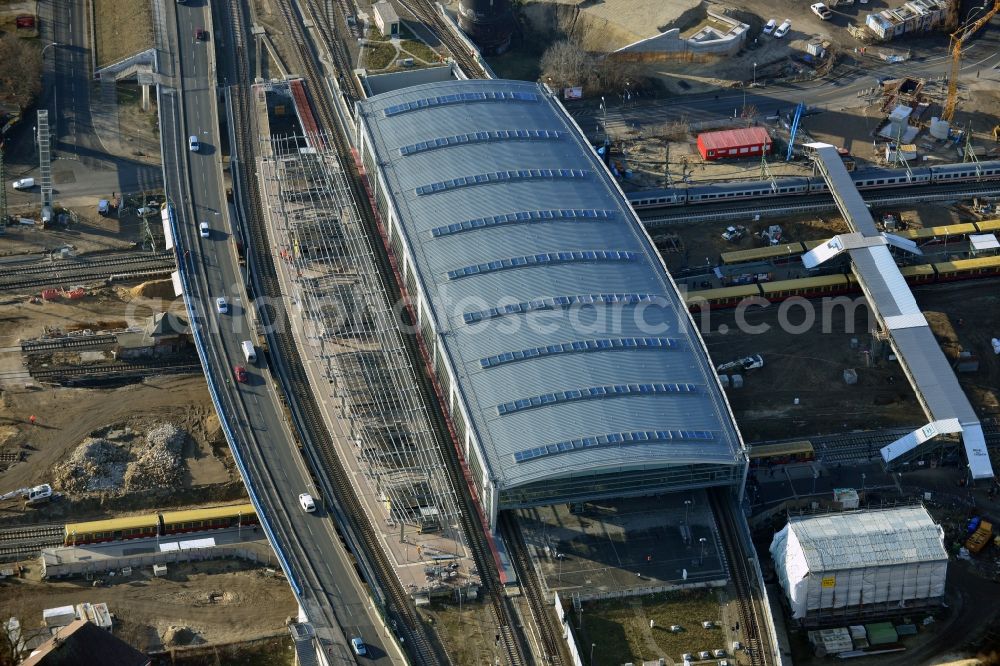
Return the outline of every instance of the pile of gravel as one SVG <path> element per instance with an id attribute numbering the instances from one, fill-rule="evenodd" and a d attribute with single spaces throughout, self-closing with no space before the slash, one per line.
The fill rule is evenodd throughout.
<path id="1" fill-rule="evenodd" d="M 77 446 L 64 463 L 54 468 L 54 486 L 61 491 L 73 493 L 100 493 L 119 494 L 174 486 L 181 481 L 183 472 L 182 449 L 188 433 L 171 423 L 158 423 L 143 436 L 134 428 L 108 429 L 99 436 L 90 436 Z"/>
<path id="2" fill-rule="evenodd" d="M 63 491 L 74 492 L 117 492 L 123 484 L 129 457 L 128 451 L 115 442 L 102 438 L 91 438 L 86 439 L 72 451 L 66 462 L 55 467 L 55 486 Z"/>
<path id="3" fill-rule="evenodd" d="M 175 425 L 168 423 L 164 423 L 155 427 L 147 433 L 145 440 L 146 445 L 133 462 L 129 463 L 124 476 L 124 491 L 130 492 L 174 485 L 182 479 L 182 448 L 187 434 Z"/>

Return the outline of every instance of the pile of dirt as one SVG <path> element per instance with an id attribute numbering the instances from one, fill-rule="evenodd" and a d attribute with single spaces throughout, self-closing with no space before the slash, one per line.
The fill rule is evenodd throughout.
<path id="1" fill-rule="evenodd" d="M 163 643 L 167 646 L 181 646 L 190 645 L 196 642 L 199 638 L 195 632 L 188 627 L 171 625 L 165 631 L 163 637 Z"/>
<path id="2" fill-rule="evenodd" d="M 132 297 L 171 299 L 175 298 L 175 295 L 172 280 L 168 279 L 163 279 L 144 282 L 128 290 Z"/>
<path id="3" fill-rule="evenodd" d="M 54 470 L 54 484 L 57 489 L 71 493 L 103 493 L 115 495 L 138 491 L 174 486 L 182 480 L 183 467 L 182 450 L 188 434 L 173 423 L 160 423 L 150 428 L 144 437 L 131 427 L 95 431 L 72 452 L 65 463 L 56 466 Z"/>

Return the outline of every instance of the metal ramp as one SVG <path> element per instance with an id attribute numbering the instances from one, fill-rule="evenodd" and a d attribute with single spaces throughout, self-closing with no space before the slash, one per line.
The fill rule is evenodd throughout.
<path id="1" fill-rule="evenodd" d="M 940 435 L 961 434 L 972 480 L 994 478 L 981 424 L 918 306 L 889 249 L 889 245 L 909 250 L 915 249 L 879 232 L 868 208 L 858 192 L 835 147 L 820 142 L 806 145 L 813 153 L 814 162 L 825 180 L 841 213 L 854 233 L 839 235 L 803 256 L 804 266 L 814 267 L 843 252 L 850 253 L 852 270 L 870 306 L 887 337 L 929 421 L 927 425 L 898 439 L 880 450 L 884 463 L 890 467 L 920 453 L 924 444 Z"/>

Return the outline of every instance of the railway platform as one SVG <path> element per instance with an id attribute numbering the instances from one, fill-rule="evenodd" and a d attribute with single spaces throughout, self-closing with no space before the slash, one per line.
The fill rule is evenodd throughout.
<path id="1" fill-rule="evenodd" d="M 139 539 L 73 546 L 62 546 L 43 549 L 40 558 L 42 578 L 57 578 L 69 576 L 105 576 L 122 575 L 122 569 L 168 565 L 173 562 L 191 561 L 238 557 L 277 568 L 277 560 L 262 530 L 253 525 L 243 527 L 184 534 L 155 538 Z"/>
<path id="2" fill-rule="evenodd" d="M 525 542 L 543 578 L 543 586 L 549 595 L 557 591 L 562 598 L 594 599 L 638 595 L 687 588 L 722 587 L 730 577 L 720 546 L 719 533 L 705 489 L 650 498 L 589 502 L 582 506 L 558 505 L 519 510 L 518 519 Z"/>
<path id="3" fill-rule="evenodd" d="M 353 212 L 353 204 L 339 162 L 321 137 L 307 134 L 292 140 L 276 139 L 261 154 L 261 188 L 267 211 L 266 222 L 290 327 L 333 445 L 378 542 L 404 590 L 417 605 L 435 598 L 456 600 L 459 592 L 467 599 L 478 595 L 480 576 L 462 531 L 455 499 L 447 483 L 446 471 L 418 392 L 410 377 L 389 304 L 381 291 L 375 265 Z M 267 120 L 267 98 L 258 96 L 258 120 Z M 301 93 L 295 100 L 297 118 L 309 117 L 308 109 L 298 109 Z M 301 153 L 296 146 L 308 141 L 310 147 Z M 267 94 L 282 94 L 275 84 Z"/>

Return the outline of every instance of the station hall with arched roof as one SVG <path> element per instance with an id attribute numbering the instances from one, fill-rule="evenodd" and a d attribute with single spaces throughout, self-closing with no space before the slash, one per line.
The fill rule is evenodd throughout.
<path id="1" fill-rule="evenodd" d="M 703 343 L 660 256 L 621 191 L 574 121 L 544 86 L 520 81 L 478 80 L 425 84 L 384 93 L 358 103 L 358 146 L 388 238 L 484 510 L 493 527 L 499 510 L 726 485 L 740 487 L 746 475 L 746 454 L 727 401 Z"/>

